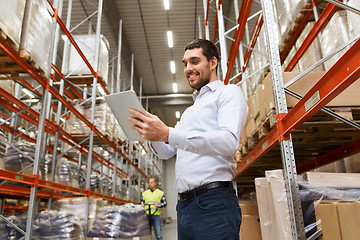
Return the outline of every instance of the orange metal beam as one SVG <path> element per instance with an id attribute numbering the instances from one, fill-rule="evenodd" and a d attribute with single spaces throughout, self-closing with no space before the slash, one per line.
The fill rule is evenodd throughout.
<path id="1" fill-rule="evenodd" d="M 228 60 L 227 71 L 226 76 L 224 80 L 224 84 L 227 85 L 229 81 L 232 72 L 236 57 L 238 53 L 240 44 L 241 43 L 248 17 L 252 6 L 253 0 L 244 0 L 243 2 L 242 0 L 242 5 L 240 10 L 239 15 L 237 22 L 238 24 L 238 28 L 235 32 L 234 37 L 233 37 L 235 41 L 232 43 L 230 53 Z"/>

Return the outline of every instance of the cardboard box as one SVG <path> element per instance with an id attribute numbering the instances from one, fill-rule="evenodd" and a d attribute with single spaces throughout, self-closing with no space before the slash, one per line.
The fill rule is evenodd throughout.
<path id="1" fill-rule="evenodd" d="M 258 215 L 243 215 L 242 217 L 242 221 L 240 229 L 240 240 L 250 240 L 248 239 L 255 240 L 261 240 L 261 231 L 260 226 L 259 219 Z"/>
<path id="2" fill-rule="evenodd" d="M 323 236 L 325 240 L 341 240 L 342 238 L 339 219 L 338 217 L 337 204 L 335 203 L 322 203 L 318 205 L 318 208 L 321 220 L 321 224 L 323 233 Z"/>
<path id="3" fill-rule="evenodd" d="M 360 173 L 338 173 L 316 172 L 307 172 L 304 176 L 304 180 L 309 182 L 313 184 L 320 185 L 335 187 L 351 187 L 360 188 Z"/>
<path id="4" fill-rule="evenodd" d="M 347 240 L 356 240 L 360 238 L 360 203 L 358 202 L 342 202 L 337 204 L 337 208 L 341 231 L 342 239 Z"/>
<path id="5" fill-rule="evenodd" d="M 259 85 L 255 93 L 258 98 L 259 112 L 259 118 L 264 119 L 269 111 L 274 108 L 275 108 L 271 78 L 271 74 L 268 74 L 261 85 Z M 355 81 L 352 85 L 343 91 L 335 98 L 326 105 L 326 107 L 360 106 L 360 99 L 358 96 L 358 89 L 360 89 L 360 81 Z M 287 88 L 303 96 L 314 86 L 325 73 L 321 71 L 313 71 L 308 74 L 291 85 Z M 283 72 L 283 79 L 284 85 L 291 80 L 299 74 L 299 72 Z M 286 98 L 287 106 L 291 108 L 300 100 L 287 94 L 285 94 Z"/>

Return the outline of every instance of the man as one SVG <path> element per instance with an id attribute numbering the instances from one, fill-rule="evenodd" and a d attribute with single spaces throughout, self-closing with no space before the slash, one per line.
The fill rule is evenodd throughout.
<path id="1" fill-rule="evenodd" d="M 178 240 L 238 240 L 241 221 L 241 212 L 232 182 L 236 162 L 232 157 L 238 148 L 240 136 L 246 120 L 248 109 L 246 102 L 239 87 L 234 85 L 224 85 L 222 81 L 217 80 L 217 67 L 220 60 L 219 54 L 215 45 L 208 40 L 198 39 L 186 45 L 184 56 L 182 61 L 184 65 L 184 72 L 190 86 L 196 90 L 193 94 L 194 102 L 183 114 L 179 122 L 174 128 L 166 126 L 158 117 L 147 112 L 143 114 L 132 109 L 128 111 L 135 116 L 128 121 L 134 122 L 133 129 L 137 130 L 143 138 L 152 141 L 150 145 L 155 154 L 164 159 L 168 159 L 177 154 L 175 187 L 179 194 L 179 198 L 177 206 Z"/>
<path id="2" fill-rule="evenodd" d="M 164 192 L 157 188 L 157 183 L 155 179 L 154 178 L 150 178 L 148 184 L 149 182 L 149 189 L 143 192 L 141 198 L 141 204 L 145 209 L 146 213 L 148 217 L 150 229 L 153 225 L 155 231 L 155 235 L 157 240 L 162 240 L 161 229 L 160 207 L 161 208 L 166 207 L 167 203 L 164 194 Z"/>

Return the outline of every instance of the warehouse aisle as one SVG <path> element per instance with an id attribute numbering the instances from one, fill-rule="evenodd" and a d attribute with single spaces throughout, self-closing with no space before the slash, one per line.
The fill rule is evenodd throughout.
<path id="1" fill-rule="evenodd" d="M 173 220 L 172 222 L 165 224 L 162 226 L 162 230 L 163 240 L 177 240 L 177 222 Z M 155 239 L 155 237 L 152 238 Z"/>

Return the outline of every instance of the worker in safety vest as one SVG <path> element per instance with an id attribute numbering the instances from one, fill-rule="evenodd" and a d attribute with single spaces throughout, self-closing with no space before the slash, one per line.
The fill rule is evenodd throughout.
<path id="1" fill-rule="evenodd" d="M 150 230 L 153 225 L 155 231 L 155 235 L 157 240 L 162 240 L 161 229 L 161 220 L 160 216 L 161 212 L 160 213 L 160 208 L 166 207 L 167 203 L 164 194 L 164 192 L 157 188 L 157 184 L 155 179 L 150 177 L 149 182 L 149 189 L 143 192 L 142 191 L 141 204 L 145 209 L 146 213 L 148 217 L 150 228 Z"/>

